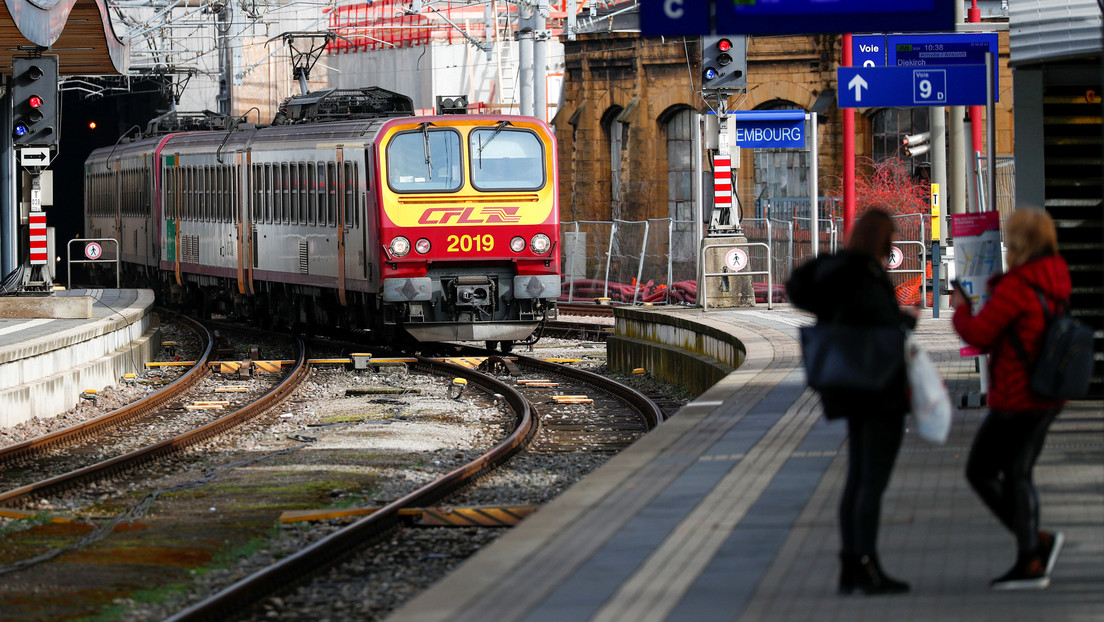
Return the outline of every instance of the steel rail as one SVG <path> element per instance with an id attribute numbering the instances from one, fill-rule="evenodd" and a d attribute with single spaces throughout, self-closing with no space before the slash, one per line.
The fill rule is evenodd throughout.
<path id="1" fill-rule="evenodd" d="M 516 355 L 518 365 L 522 367 L 529 367 L 549 373 L 560 375 L 607 393 L 627 403 L 643 417 L 649 430 L 654 429 L 665 419 L 664 413 L 655 402 L 640 392 L 633 388 L 587 370 L 576 368 L 522 355 Z"/>
<path id="2" fill-rule="evenodd" d="M 211 371 L 207 363 L 214 348 L 214 340 L 210 330 L 193 319 L 178 315 L 179 320 L 187 324 L 201 338 L 206 338 L 207 346 L 195 365 L 183 375 L 168 385 L 133 403 L 79 424 L 17 443 L 0 449 L 0 465 L 40 453 L 54 447 L 69 444 L 122 424 L 137 417 L 144 416 L 179 396 L 208 376 Z"/>
<path id="3" fill-rule="evenodd" d="M 249 607 L 281 589 L 294 584 L 323 569 L 334 566 L 347 556 L 398 526 L 401 510 L 432 505 L 468 484 L 482 473 L 503 463 L 530 442 L 535 435 L 538 425 L 529 403 L 517 390 L 493 377 L 464 367 L 419 356 L 415 368 L 432 373 L 461 377 L 491 393 L 501 395 L 514 410 L 518 425 L 507 438 L 479 458 L 396 500 L 364 518 L 253 574 L 240 580 L 217 593 L 168 618 L 167 622 L 224 619 Z"/>
<path id="4" fill-rule="evenodd" d="M 197 428 L 143 448 L 114 458 L 45 480 L 0 493 L 0 504 L 13 502 L 68 488 L 84 482 L 98 480 L 110 475 L 126 471 L 140 465 L 172 454 L 190 446 L 219 435 L 242 424 L 277 404 L 290 394 L 310 374 L 306 356 L 306 346 L 302 340 L 298 339 L 299 354 L 295 365 L 287 376 L 276 386 L 247 406 Z"/>

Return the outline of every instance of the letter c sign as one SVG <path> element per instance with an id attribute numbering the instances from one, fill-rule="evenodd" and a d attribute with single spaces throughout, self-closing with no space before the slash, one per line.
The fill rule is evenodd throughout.
<path id="1" fill-rule="evenodd" d="M 684 13 L 682 5 L 683 5 L 684 0 L 664 0 L 664 12 L 670 19 L 681 19 Z"/>

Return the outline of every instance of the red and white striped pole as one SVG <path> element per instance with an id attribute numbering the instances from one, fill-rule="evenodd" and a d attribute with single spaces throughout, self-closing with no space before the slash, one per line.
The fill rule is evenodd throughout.
<path id="1" fill-rule="evenodd" d="M 734 216 L 732 208 L 732 194 L 731 157 L 728 152 L 718 152 L 714 157 L 714 205 L 716 210 L 722 210 L 729 215 L 729 224 L 733 225 L 737 224 L 738 218 Z"/>
<path id="2" fill-rule="evenodd" d="M 29 253 L 30 265 L 47 265 L 49 260 L 48 253 L 46 223 L 46 217 L 45 212 L 32 212 L 29 217 Z"/>

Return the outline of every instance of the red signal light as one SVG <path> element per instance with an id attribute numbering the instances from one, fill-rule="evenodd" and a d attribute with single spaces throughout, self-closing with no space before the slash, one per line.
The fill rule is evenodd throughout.
<path id="1" fill-rule="evenodd" d="M 720 39 L 717 44 L 718 50 L 722 52 L 726 52 L 730 50 L 732 46 L 731 40 L 727 39 Z"/>
<path id="2" fill-rule="evenodd" d="M 43 103 L 42 97 L 36 95 L 32 95 L 28 100 L 29 106 L 33 108 L 40 108 Z"/>

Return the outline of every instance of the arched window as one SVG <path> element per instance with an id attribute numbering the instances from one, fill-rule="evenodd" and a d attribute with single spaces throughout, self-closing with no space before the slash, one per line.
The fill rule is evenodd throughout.
<path id="1" fill-rule="evenodd" d="M 809 198 L 809 174 L 810 154 L 807 149 L 764 148 L 753 150 L 754 175 L 754 195 L 755 199 L 798 198 L 805 199 Z M 802 107 L 788 100 L 776 99 L 757 107 L 756 110 L 803 110 Z"/>
<path id="2" fill-rule="evenodd" d="M 602 117 L 602 127 L 608 143 L 610 162 L 610 172 L 609 195 L 612 218 L 617 219 L 622 217 L 622 154 L 623 147 L 627 140 L 629 125 L 618 119 L 623 109 L 619 106 L 613 106 Z"/>
<path id="3" fill-rule="evenodd" d="M 886 159 L 896 157 L 907 163 L 913 176 L 930 178 L 930 155 L 926 154 L 916 157 L 905 155 L 902 141 L 905 136 L 929 131 L 929 110 L 925 108 L 883 108 L 870 115 L 873 141 L 872 150 L 873 159 L 879 162 Z"/>
<path id="4" fill-rule="evenodd" d="M 660 120 L 666 136 L 668 217 L 674 221 L 674 229 L 671 241 L 671 257 L 673 262 L 692 261 L 697 251 L 697 243 L 695 237 L 693 182 L 695 171 L 694 125 L 696 121 L 696 114 L 691 108 L 683 107 L 668 112 Z"/>

